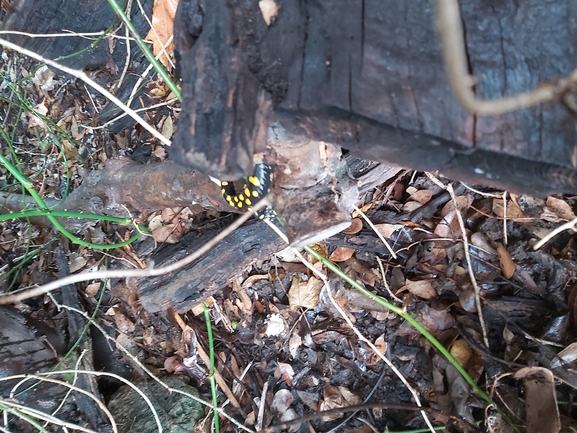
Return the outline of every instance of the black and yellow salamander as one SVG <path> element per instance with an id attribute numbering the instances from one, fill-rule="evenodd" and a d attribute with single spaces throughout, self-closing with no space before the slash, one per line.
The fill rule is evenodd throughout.
<path id="1" fill-rule="evenodd" d="M 245 209 L 250 211 L 252 206 L 265 196 L 267 195 L 271 187 L 273 178 L 273 171 L 271 166 L 262 163 L 255 165 L 255 169 L 253 175 L 243 179 L 244 181 L 239 191 L 237 191 L 233 182 L 221 181 L 221 191 L 223 196 L 230 206 L 239 209 Z M 265 211 L 260 217 L 269 217 Z"/>

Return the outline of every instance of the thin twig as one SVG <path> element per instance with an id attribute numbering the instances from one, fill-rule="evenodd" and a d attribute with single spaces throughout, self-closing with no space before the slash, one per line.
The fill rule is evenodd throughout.
<path id="1" fill-rule="evenodd" d="M 386 275 L 385 270 L 383 266 L 382 261 L 377 255 L 376 257 L 375 257 L 379 265 L 383 281 L 383 284 L 389 294 L 393 299 L 401 304 L 403 303 L 401 299 L 396 296 L 392 291 L 386 279 Z"/>
<path id="2" fill-rule="evenodd" d="M 99 92 L 125 112 L 152 135 L 165 145 L 170 145 L 172 142 L 157 131 L 143 119 L 139 116 L 130 108 L 104 88 L 88 77 L 83 71 L 79 71 L 60 64 L 56 62 L 8 41 L 0 38 L 0 45 L 15 51 L 51 66 L 75 77 L 83 81 Z"/>
<path id="3" fill-rule="evenodd" d="M 207 252 L 223 239 L 228 236 L 250 218 L 253 216 L 250 211 L 240 216 L 240 217 L 224 230 L 192 254 L 178 261 L 173 264 L 157 268 L 151 266 L 145 269 L 127 270 L 108 270 L 92 272 L 85 272 L 68 276 L 38 287 L 6 295 L 0 296 L 0 305 L 10 304 L 20 302 L 26 299 L 42 295 L 68 284 L 74 284 L 78 282 L 99 279 L 124 278 L 136 278 L 161 275 L 174 271 L 194 261 Z M 257 211 L 263 208 L 269 204 L 268 199 L 263 199 L 256 204 L 253 209 Z"/>
<path id="4" fill-rule="evenodd" d="M 362 210 L 355 205 L 353 205 L 353 207 L 361 216 L 373 230 L 389 251 L 392 257 L 396 260 L 397 256 L 395 252 L 387 241 L 377 229 L 375 226 L 366 215 Z"/>
<path id="5" fill-rule="evenodd" d="M 299 251 L 295 250 L 295 254 L 299 257 L 304 264 L 324 282 L 327 293 L 333 306 L 341 315 L 348 325 L 355 333 L 359 339 L 369 346 L 378 357 L 390 368 L 406 387 L 413 397 L 417 406 L 420 408 L 422 407 L 417 391 L 409 384 L 407 380 L 402 374 L 386 356 L 369 340 L 357 329 L 348 317 L 346 313 L 334 299 L 327 277 L 316 269 L 313 265 L 306 260 Z M 432 433 L 435 432 L 433 427 L 425 412 L 421 410 L 421 414 Z"/>
<path id="6" fill-rule="evenodd" d="M 566 230 L 571 230 L 576 231 L 577 219 L 576 218 L 560 226 L 555 229 L 542 239 L 535 245 L 533 249 L 537 250 L 540 248 L 558 234 Z"/>
<path id="7" fill-rule="evenodd" d="M 213 406 L 210 402 L 188 392 L 173 388 L 165 384 L 157 377 L 127 349 L 116 341 L 114 338 L 107 334 L 105 330 L 86 313 L 78 309 L 56 303 L 57 306 L 76 313 L 82 316 L 87 320 L 102 334 L 104 338 L 114 345 L 142 371 L 151 379 L 172 393 L 177 393 L 186 396 L 199 403 L 206 406 L 222 415 L 242 430 L 246 431 L 250 433 L 254 433 L 252 429 L 247 428 L 221 408 Z M 136 391 L 148 402 L 148 398 L 137 388 L 130 382 L 124 379 L 122 381 L 132 387 Z M 84 374 L 103 375 L 107 374 L 113 376 L 109 373 L 105 373 L 90 371 L 82 371 Z M 64 374 L 74 372 L 74 370 L 59 372 Z M 57 372 L 50 372 L 41 374 L 45 375 L 59 373 Z"/>
<path id="8" fill-rule="evenodd" d="M 511 97 L 506 97 L 491 101 L 478 99 L 473 90 L 477 80 L 469 74 L 461 17 L 457 0 L 436 0 L 436 25 L 441 41 L 444 65 L 453 91 L 461 103 L 471 112 L 480 115 L 496 115 L 512 111 L 520 108 L 524 108 L 550 101 L 570 87 L 571 83 L 575 81 L 577 69 L 569 77 L 559 80 L 557 86 L 542 83 L 533 91 L 519 94 Z"/>
<path id="9" fill-rule="evenodd" d="M 469 275 L 475 294 L 475 302 L 478 314 L 484 342 L 488 349 L 489 347 L 488 333 L 482 310 L 482 306 L 480 296 L 480 288 L 478 285 L 475 277 L 469 250 L 469 245 L 467 237 L 466 230 L 462 216 L 459 209 L 456 195 L 451 184 L 445 185 L 431 173 L 426 173 L 427 176 L 438 186 L 448 191 L 455 207 L 455 213 L 462 235 L 463 247 Z"/>

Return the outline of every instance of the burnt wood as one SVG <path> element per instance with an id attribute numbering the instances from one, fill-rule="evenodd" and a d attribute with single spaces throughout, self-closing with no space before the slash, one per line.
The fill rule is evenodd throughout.
<path id="1" fill-rule="evenodd" d="M 257 137 L 256 146 L 264 146 L 255 132 L 256 124 L 269 116 L 262 114 L 264 104 L 256 102 L 255 82 L 246 76 L 247 67 L 272 102 L 272 110 L 292 123 L 291 116 L 317 132 L 314 138 L 330 140 L 367 158 L 417 169 L 440 170 L 451 177 L 540 195 L 552 192 L 575 192 L 573 157 L 577 135 L 574 115 L 556 101 L 498 116 L 478 117 L 465 111 L 452 94 L 442 63 L 438 39 L 434 27 L 433 4 L 428 0 L 401 2 L 394 0 L 276 0 L 280 8 L 275 22 L 263 31 L 263 18 L 255 12 L 256 0 L 194 0 L 195 9 L 202 12 L 203 24 L 201 34 L 187 37 L 187 28 L 176 26 L 176 38 L 190 42 L 182 52 L 184 105 L 181 120 L 171 151 L 171 158 L 224 178 L 247 174 L 252 166 L 245 161 L 252 150 L 245 140 Z M 476 93 L 479 98 L 493 99 L 533 89 L 541 82 L 552 81 L 570 74 L 577 66 L 575 51 L 577 44 L 577 3 L 533 0 L 524 1 L 462 0 L 461 6 L 471 73 L 478 78 Z M 368 127 L 370 140 L 354 136 L 339 140 L 326 131 L 327 122 L 334 128 L 363 134 L 362 129 Z M 228 121 L 224 120 L 222 109 L 214 109 L 215 100 L 228 111 Z M 215 124 L 223 125 L 214 135 L 206 126 Z M 245 101 L 247 93 L 252 93 L 252 106 Z M 183 15 L 186 1 L 178 11 Z M 440 157 L 438 143 L 444 148 Z"/>
<path id="2" fill-rule="evenodd" d="M 269 257 L 286 246 L 274 231 L 266 226 L 263 221 L 259 220 L 238 229 L 195 262 L 170 274 L 138 280 L 138 288 L 140 301 L 146 310 L 150 312 L 165 310 L 170 307 L 179 312 L 186 312 L 208 297 L 221 293 L 231 278 L 248 269 L 257 260 Z M 170 264 L 189 255 L 214 237 L 219 231 L 202 234 L 189 233 L 177 244 L 166 248 L 160 256 L 154 258 L 156 267 Z"/>

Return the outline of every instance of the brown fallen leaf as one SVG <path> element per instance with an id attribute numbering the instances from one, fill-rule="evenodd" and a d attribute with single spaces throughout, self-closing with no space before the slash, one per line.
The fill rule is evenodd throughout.
<path id="1" fill-rule="evenodd" d="M 562 219 L 569 220 L 576 218 L 576 216 L 571 207 L 566 201 L 550 196 L 546 200 L 547 209 L 554 213 L 558 217 Z"/>
<path id="2" fill-rule="evenodd" d="M 400 229 L 404 227 L 402 224 L 393 224 L 384 223 L 380 224 L 376 224 L 375 227 L 378 232 L 384 237 L 390 239 L 394 233 L 395 232 Z"/>
<path id="3" fill-rule="evenodd" d="M 360 404 L 362 400 L 357 395 L 353 394 L 346 388 L 341 386 L 337 387 L 332 385 L 327 385 L 324 389 L 324 399 L 319 404 L 319 411 L 321 412 L 345 407 Z M 334 420 L 340 417 L 340 414 L 333 414 L 331 415 L 323 416 L 321 419 L 326 422 Z"/>
<path id="4" fill-rule="evenodd" d="M 338 246 L 333 252 L 328 259 L 334 262 L 342 262 L 347 260 L 352 257 L 355 252 L 355 250 L 351 248 Z"/>
<path id="5" fill-rule="evenodd" d="M 511 256 L 507 250 L 500 242 L 497 246 L 497 251 L 499 256 L 500 262 L 500 266 L 503 274 L 505 278 L 510 279 L 514 274 L 516 269 L 516 265 Z"/>
<path id="6" fill-rule="evenodd" d="M 508 219 L 515 221 L 515 219 L 523 219 L 526 217 L 520 207 L 513 201 L 507 201 L 506 215 Z M 492 210 L 497 217 L 503 218 L 505 215 L 504 211 L 503 200 L 495 198 L 493 199 Z"/>
<path id="7" fill-rule="evenodd" d="M 319 296 L 324 284 L 323 281 L 314 277 L 310 277 L 307 281 L 301 281 L 299 277 L 294 277 L 290 288 L 288 294 L 289 305 L 291 309 L 301 308 L 314 309 L 318 304 L 319 300 Z"/>
<path id="8" fill-rule="evenodd" d="M 179 0 L 155 0 L 153 8 L 152 21 L 152 28 L 144 39 L 153 42 L 153 54 L 156 56 L 162 52 L 164 45 L 168 43 L 173 34 L 174 19 Z M 159 61 L 168 69 L 170 69 L 170 62 L 169 57 L 174 53 L 174 43 L 170 42 L 164 49 L 164 53 L 159 57 Z"/>
<path id="9" fill-rule="evenodd" d="M 355 234 L 359 232 L 363 227 L 363 223 L 361 219 L 362 218 L 354 218 L 351 220 L 351 224 L 349 227 L 342 231 L 343 234 Z"/>
<path id="10" fill-rule="evenodd" d="M 526 392 L 525 405 L 526 403 L 526 429 L 527 433 L 558 433 L 561 428 L 560 417 L 557 403 L 555 387 L 555 380 L 552 372 L 546 368 L 530 366 L 520 369 L 515 375 L 515 379 L 523 379 Z"/>
<path id="11" fill-rule="evenodd" d="M 286 363 L 279 362 L 276 368 L 273 376 L 277 379 L 281 379 L 290 387 L 294 386 L 292 380 L 295 374 L 293 367 L 290 364 Z"/>
<path id="12" fill-rule="evenodd" d="M 408 291 L 418 297 L 425 299 L 429 299 L 433 297 L 437 294 L 435 289 L 432 284 L 431 280 L 424 280 L 416 281 L 406 280 L 406 284 L 398 290 L 398 294 L 404 291 Z"/>
<path id="13" fill-rule="evenodd" d="M 432 196 L 432 191 L 425 189 L 421 190 L 419 190 L 414 193 L 410 195 L 409 200 L 417 202 L 423 205 L 427 203 L 431 200 Z"/>
<path id="14" fill-rule="evenodd" d="M 182 236 L 182 229 L 180 223 L 174 224 L 169 224 L 161 226 L 152 231 L 152 235 L 154 239 L 158 242 L 163 243 L 174 244 L 178 242 Z"/>

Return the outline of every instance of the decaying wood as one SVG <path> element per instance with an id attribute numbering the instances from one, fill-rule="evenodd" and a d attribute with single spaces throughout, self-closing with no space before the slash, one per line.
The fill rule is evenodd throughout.
<path id="1" fill-rule="evenodd" d="M 572 193 L 577 191 L 577 170 L 563 166 L 527 159 L 520 156 L 498 153 L 487 149 L 466 147 L 457 143 L 391 126 L 360 116 L 333 109 L 328 113 L 302 113 L 298 115 L 277 111 L 274 116 L 277 122 L 295 135 L 306 136 L 316 140 L 330 142 L 347 149 L 357 156 L 370 160 L 386 161 L 390 164 L 425 171 L 439 171 L 451 179 L 459 179 L 466 182 L 497 187 L 513 192 L 544 196 L 554 193 Z M 383 144 L 380 137 L 387 137 L 387 141 Z"/>
<path id="2" fill-rule="evenodd" d="M 146 311 L 155 312 L 171 307 L 180 312 L 187 311 L 208 297 L 222 292 L 222 288 L 227 284 L 232 276 L 238 275 L 251 266 L 254 261 L 268 257 L 284 248 L 286 244 L 260 220 L 251 224 L 241 227 L 205 255 L 200 259 L 187 267 L 166 275 L 139 280 L 138 287 L 140 300 Z M 177 244 L 166 249 L 161 256 L 155 258 L 155 266 L 168 265 L 190 254 L 201 245 L 214 237 L 214 233 L 205 234 L 199 237 L 194 233 L 189 233 Z"/>
<path id="3" fill-rule="evenodd" d="M 11 30 L 33 34 L 57 34 L 70 33 L 68 37 L 32 37 L 20 34 L 10 34 L 2 36 L 13 42 L 51 59 L 62 58 L 60 62 L 72 68 L 92 70 L 101 68 L 113 60 L 121 66 L 126 56 L 126 45 L 124 40 L 116 39 L 112 45 L 107 37 L 95 43 L 94 38 L 74 36 L 73 33 L 91 33 L 105 31 L 118 26 L 120 22 L 114 11 L 106 0 L 96 0 L 89 2 L 81 0 L 68 0 L 65 4 L 58 0 L 46 0 L 39 3 L 33 0 L 15 0 L 11 2 L 14 12 L 7 14 L 0 24 L 1 30 Z M 131 20 L 137 29 L 142 32 L 148 24 L 145 18 L 137 7 L 132 9 Z M 142 0 L 142 9 L 151 13 L 153 0 Z M 133 43 L 134 55 L 139 49 Z"/>
<path id="4" fill-rule="evenodd" d="M 264 144 L 266 137 L 266 116 L 269 110 L 270 101 L 254 73 L 250 69 L 250 51 L 260 45 L 260 35 L 267 27 L 259 21 L 260 13 L 257 2 L 237 2 L 233 8 L 222 2 L 202 2 L 201 14 L 198 10 L 198 1 L 184 1 L 179 6 L 175 32 L 175 47 L 179 51 L 180 63 L 179 68 L 182 75 L 183 112 L 179 119 L 179 125 L 170 150 L 172 158 L 201 170 L 220 179 L 235 180 L 249 174 L 253 167 L 253 155 L 256 143 Z M 194 21 L 202 22 L 202 31 L 196 40 L 200 25 L 193 25 Z M 246 19 L 254 23 L 249 27 L 244 25 Z"/>
<path id="5" fill-rule="evenodd" d="M 54 210 L 72 210 L 76 212 L 111 215 L 121 217 L 129 217 L 170 207 L 190 207 L 197 210 L 206 209 L 229 212 L 233 210 L 221 196 L 220 186 L 210 180 L 207 175 L 168 161 L 143 165 L 126 159 L 108 160 L 104 169 L 90 172 L 82 184 L 63 200 L 59 201 L 51 199 L 46 201 L 47 206 Z M 4 194 L 0 212 L 17 212 L 22 210 L 22 195 Z M 61 217 L 62 224 L 69 230 L 75 233 L 80 233 L 94 223 L 89 220 L 80 220 Z M 52 225 L 45 217 L 35 217 L 34 223 L 50 226 Z M 36 203 L 30 198 L 24 201 L 26 208 L 37 207 Z"/>
<path id="6" fill-rule="evenodd" d="M 245 11 L 254 3 L 241 0 L 217 0 L 213 2 L 194 2 L 203 12 L 203 26 L 198 41 L 182 53 L 183 62 L 192 67 L 191 83 L 203 76 L 211 82 L 225 77 L 227 83 L 236 82 L 245 72 L 211 69 L 210 78 L 194 60 L 201 52 L 204 57 L 218 57 L 223 65 L 232 60 L 258 66 L 250 70 L 270 96 L 275 114 L 284 116 L 289 130 L 294 117 L 298 123 L 305 115 L 307 127 L 323 134 L 309 137 L 349 147 L 364 157 L 412 168 L 442 171 L 450 177 L 539 195 L 551 192 L 575 192 L 574 147 L 577 136 L 574 116 L 557 101 L 499 116 L 478 117 L 465 111 L 454 97 L 445 74 L 434 23 L 433 5 L 430 1 L 399 2 L 392 0 L 321 0 L 313 2 L 278 0 L 279 14 L 266 32 L 262 33 L 263 19 Z M 476 90 L 479 98 L 495 98 L 533 89 L 539 82 L 567 76 L 577 65 L 573 55 L 577 26 L 567 16 L 577 16 L 576 6 L 552 8 L 542 2 L 532 1 L 519 6 L 512 0 L 501 2 L 497 8 L 491 1 L 463 0 L 461 6 L 471 72 L 480 79 Z M 211 161 L 194 161 L 189 147 L 185 158 L 179 147 L 197 134 L 194 124 L 190 123 L 178 131 L 172 156 L 180 162 L 211 166 Z M 213 110 L 185 103 L 183 117 L 201 119 L 206 125 L 219 118 Z M 252 30 L 254 38 L 229 39 L 225 45 L 196 44 L 215 35 L 248 35 Z M 337 129 L 354 135 L 342 137 L 326 132 L 326 122 L 334 125 L 343 122 Z M 188 77 L 183 75 L 184 96 L 193 99 L 192 87 L 186 85 Z M 221 177 L 227 177 L 232 162 L 219 164 Z M 361 141 L 355 136 L 369 125 L 371 130 Z M 234 130 L 241 130 L 238 112 L 234 117 Z M 253 122 L 256 114 L 244 111 L 241 115 Z M 207 141 L 214 145 L 222 138 L 216 135 Z M 223 158 L 237 158 L 228 151 L 221 154 Z M 438 155 L 438 143 L 442 143 L 442 155 Z M 233 111 L 234 99 L 227 105 Z"/>

